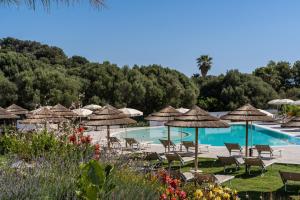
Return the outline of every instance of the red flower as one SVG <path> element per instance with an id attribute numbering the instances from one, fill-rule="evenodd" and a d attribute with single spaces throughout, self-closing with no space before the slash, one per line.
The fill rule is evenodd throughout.
<path id="1" fill-rule="evenodd" d="M 177 188 L 180 182 L 179 180 L 175 179 L 171 180 L 170 180 L 169 184 L 174 188 Z"/>
<path id="2" fill-rule="evenodd" d="M 167 196 L 164 192 L 160 197 L 161 200 L 167 200 Z"/>
<path id="3" fill-rule="evenodd" d="M 73 134 L 69 136 L 69 141 L 73 143 L 76 141 L 76 136 Z"/>
<path id="4" fill-rule="evenodd" d="M 79 127 L 77 130 L 78 133 L 83 133 L 85 129 L 83 127 Z"/>
<path id="5" fill-rule="evenodd" d="M 89 143 L 93 140 L 92 139 L 90 135 L 89 134 L 86 138 L 86 142 Z"/>
<path id="6" fill-rule="evenodd" d="M 83 135 L 80 139 L 81 143 L 84 143 L 82 144 L 86 143 L 86 139 L 88 139 L 84 136 Z"/>
<path id="7" fill-rule="evenodd" d="M 170 185 L 167 189 L 167 193 L 170 194 L 174 194 L 175 190 L 174 192 L 174 187 L 173 189 Z"/>
<path id="8" fill-rule="evenodd" d="M 94 145 L 94 149 L 96 150 L 100 150 L 100 145 L 98 143 Z"/>
<path id="9" fill-rule="evenodd" d="M 177 200 L 177 198 L 176 197 L 172 197 L 171 200 Z"/>

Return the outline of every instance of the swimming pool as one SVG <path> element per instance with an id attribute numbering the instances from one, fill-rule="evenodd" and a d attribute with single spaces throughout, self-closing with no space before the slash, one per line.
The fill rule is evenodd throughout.
<path id="1" fill-rule="evenodd" d="M 199 143 L 204 144 L 209 144 L 213 146 L 224 146 L 224 143 L 238 143 L 243 146 L 245 145 L 245 125 L 241 124 L 232 124 L 229 128 L 225 128 L 199 129 Z M 272 146 L 291 145 L 295 144 L 300 145 L 300 138 L 298 138 L 283 134 L 279 132 L 274 131 L 253 125 L 249 127 L 249 145 L 262 144 L 268 144 Z M 150 127 L 136 130 L 132 130 L 121 133 L 120 137 L 130 137 L 135 138 L 140 141 L 150 141 L 155 144 L 160 144 L 159 139 L 167 139 L 167 127 Z M 185 141 L 194 141 L 195 137 L 195 128 L 175 128 L 171 127 L 171 140 L 176 143 L 180 143 L 181 139 Z"/>

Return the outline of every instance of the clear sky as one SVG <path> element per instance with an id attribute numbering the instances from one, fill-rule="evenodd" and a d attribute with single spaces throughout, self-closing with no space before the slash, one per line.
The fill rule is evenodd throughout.
<path id="1" fill-rule="evenodd" d="M 208 54 L 213 57 L 213 67 L 210 74 L 218 74 L 223 73 L 230 69 L 236 68 L 243 72 L 251 72 L 255 67 L 264 65 L 271 59 L 276 61 L 283 60 L 293 62 L 300 58 L 300 1 L 296 0 L 173 0 L 106 0 L 106 7 L 98 11 L 92 8 L 86 3 L 77 4 L 67 7 L 62 5 L 58 7 L 54 5 L 49 13 L 40 8 L 34 11 L 22 6 L 20 8 L 0 6 L 0 38 L 11 36 L 20 39 L 33 40 L 61 47 L 70 56 L 75 55 L 82 55 L 93 61 L 101 62 L 107 60 L 120 66 L 137 64 L 141 65 L 158 64 L 176 69 L 188 75 L 198 72 L 195 60 L 200 54 Z"/>

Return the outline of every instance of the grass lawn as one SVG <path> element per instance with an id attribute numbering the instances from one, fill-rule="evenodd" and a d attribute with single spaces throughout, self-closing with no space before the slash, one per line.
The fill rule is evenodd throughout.
<path id="1" fill-rule="evenodd" d="M 298 199 L 300 195 L 300 183 L 294 184 L 288 186 L 288 191 L 290 192 L 285 193 L 282 181 L 279 174 L 279 170 L 283 171 L 294 172 L 300 172 L 300 165 L 292 165 L 274 164 L 268 167 L 266 172 L 262 176 L 259 168 L 251 168 L 251 175 L 245 174 L 245 169 L 243 166 L 239 171 L 235 171 L 227 172 L 226 174 L 235 176 L 235 178 L 229 182 L 223 184 L 224 185 L 237 190 L 244 197 L 247 193 L 253 199 L 257 199 L 253 195 L 259 198 L 262 193 L 268 193 L 272 192 L 280 195 L 287 195 L 295 198 L 293 199 Z M 212 159 L 200 158 L 199 167 L 205 173 L 224 174 L 223 167 L 216 162 Z M 193 167 L 193 163 L 180 169 L 183 171 L 189 171 Z"/>

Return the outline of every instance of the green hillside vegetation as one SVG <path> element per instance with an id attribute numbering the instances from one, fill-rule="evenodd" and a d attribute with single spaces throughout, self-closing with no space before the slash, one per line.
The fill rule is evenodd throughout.
<path id="1" fill-rule="evenodd" d="M 62 49 L 31 41 L 24 41 L 12 38 L 5 38 L 0 41 L 0 107 L 6 107 L 12 103 L 16 103 L 28 109 L 32 109 L 40 105 L 52 105 L 60 103 L 66 106 L 95 103 L 103 105 L 108 103 L 118 107 L 131 107 L 142 110 L 147 114 L 157 110 L 167 105 L 171 105 L 175 107 L 189 107 L 196 104 L 210 111 L 217 111 L 234 109 L 246 103 L 250 103 L 260 108 L 266 108 L 268 100 L 279 97 L 300 98 L 300 81 L 299 77 L 300 71 L 300 60 L 292 66 L 286 62 L 271 62 L 265 67 L 258 68 L 251 74 L 243 74 L 236 70 L 232 70 L 223 75 L 201 77 L 196 74 L 190 78 L 175 70 L 157 65 L 141 66 L 135 65 L 131 67 L 125 66 L 121 67 L 106 61 L 102 63 L 94 63 L 81 56 L 67 57 Z"/>

